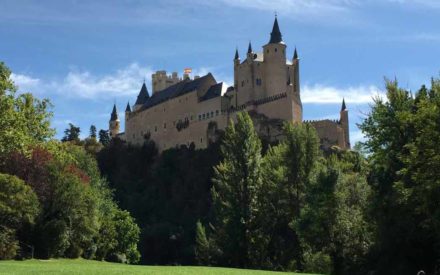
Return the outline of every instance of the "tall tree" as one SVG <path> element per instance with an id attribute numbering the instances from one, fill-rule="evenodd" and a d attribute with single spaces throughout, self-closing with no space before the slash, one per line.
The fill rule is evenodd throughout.
<path id="1" fill-rule="evenodd" d="M 95 139 L 97 138 L 97 129 L 95 125 L 91 125 L 90 128 L 90 138 Z"/>
<path id="2" fill-rule="evenodd" d="M 253 235 L 255 224 L 255 219 L 258 211 L 257 204 L 257 196 L 261 183 L 261 143 L 257 135 L 250 117 L 248 113 L 244 112 L 237 115 L 237 124 L 235 125 L 231 122 L 226 129 L 224 141 L 221 148 L 221 154 L 224 160 L 215 167 L 214 186 L 212 190 L 213 203 L 217 220 L 215 233 L 214 237 L 218 246 L 222 250 L 224 263 L 231 266 L 244 267 L 248 267 L 252 265 L 255 242 L 256 240 Z"/>
<path id="3" fill-rule="evenodd" d="M 263 161 L 263 187 L 261 191 L 260 200 L 262 207 L 261 217 L 259 222 L 263 224 L 263 235 L 267 236 L 265 239 L 267 242 L 264 254 L 260 261 L 265 263 L 269 268 L 282 270 L 289 269 L 302 269 L 302 248 L 297 233 L 291 225 L 292 221 L 296 221 L 299 217 L 305 201 L 306 189 L 313 171 L 319 158 L 319 141 L 315 130 L 310 124 L 296 124 L 286 123 L 284 128 L 285 140 L 275 147 L 270 148 Z"/>
<path id="4" fill-rule="evenodd" d="M 382 273 L 388 272 L 403 274 L 414 274 L 418 270 L 423 269 L 429 273 L 433 273 L 439 266 L 437 260 L 440 256 L 440 238 L 438 234 L 440 227 L 440 214 L 439 209 L 436 205 L 440 194 L 440 183 L 439 178 L 440 164 L 438 143 L 440 134 L 440 80 L 433 80 L 429 90 L 425 87 L 421 88 L 415 97 L 408 91 L 398 87 L 397 81 L 387 81 L 387 100 L 377 98 L 373 104 L 371 112 L 359 126 L 366 136 L 368 140 L 363 144 L 369 152 L 369 160 L 371 167 L 371 174 L 369 180 L 374 192 L 372 204 L 372 214 L 377 224 L 377 270 Z"/>

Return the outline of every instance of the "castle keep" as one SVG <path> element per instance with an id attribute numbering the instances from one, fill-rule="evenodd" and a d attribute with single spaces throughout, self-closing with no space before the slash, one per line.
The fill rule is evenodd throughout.
<path id="1" fill-rule="evenodd" d="M 254 52 L 250 42 L 245 58 L 241 59 L 237 49 L 233 60 L 234 72 L 234 85 L 230 87 L 221 82 L 219 84 L 211 73 L 200 77 L 196 76 L 192 80 L 187 73 L 180 78 L 176 73 L 169 75 L 164 71 L 159 71 L 152 75 L 152 95 L 148 93 L 145 83 L 141 87 L 139 94 L 134 105 L 127 104 L 125 112 L 125 133 L 120 133 L 119 117 L 115 105 L 112 112 L 109 127 L 111 137 L 118 137 L 132 144 L 142 144 L 146 135 L 155 141 L 160 151 L 177 146 L 194 144 L 196 148 L 204 148 L 216 138 L 216 130 L 225 129 L 231 118 L 234 122 L 238 111 L 248 111 L 253 119 L 256 129 L 261 137 L 271 141 L 282 138 L 282 125 L 284 121 L 302 122 L 302 106 L 300 94 L 300 62 L 296 48 L 291 59 L 286 58 L 286 51 L 287 45 L 283 42 L 277 18 L 275 18 L 269 42 L 263 46 L 262 52 Z M 340 113 L 340 120 L 334 121 L 330 120 L 314 121 L 308 122 L 315 126 L 323 147 L 336 145 L 344 149 L 350 149 L 348 121 L 348 113 L 344 101 Z"/>

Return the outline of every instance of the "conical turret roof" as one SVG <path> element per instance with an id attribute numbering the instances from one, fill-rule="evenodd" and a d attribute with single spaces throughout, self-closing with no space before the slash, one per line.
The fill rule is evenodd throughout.
<path id="1" fill-rule="evenodd" d="M 135 105 L 143 105 L 147 101 L 150 96 L 149 96 L 145 82 L 144 82 L 142 86 L 136 101 Z"/>
<path id="2" fill-rule="evenodd" d="M 341 110 L 342 111 L 346 110 L 346 107 L 345 98 L 343 98 Z"/>
<path id="3" fill-rule="evenodd" d="M 269 43 L 279 43 L 283 42 L 282 39 L 282 35 L 280 31 L 277 19 L 277 17 L 275 17 L 275 19 L 273 27 L 271 34 L 271 37 Z"/>
<path id="4" fill-rule="evenodd" d="M 113 109 L 111 114 L 111 118 L 110 121 L 117 121 L 119 119 L 118 116 L 117 110 L 116 108 L 116 104 L 114 104 Z"/>

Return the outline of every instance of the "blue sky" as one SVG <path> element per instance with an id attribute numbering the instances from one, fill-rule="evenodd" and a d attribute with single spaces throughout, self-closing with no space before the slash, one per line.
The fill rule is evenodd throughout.
<path id="1" fill-rule="evenodd" d="M 352 144 L 363 137 L 355 125 L 364 116 L 373 95 L 383 94 L 384 77 L 397 78 L 402 86 L 414 91 L 440 73 L 440 0 L 187 0 L 143 1 L 137 0 L 106 1 L 56 0 L 0 0 L 0 57 L 14 72 L 13 78 L 22 91 L 28 91 L 51 100 L 54 105 L 53 125 L 58 131 L 57 137 L 61 137 L 69 122 L 81 126 L 83 136 L 87 135 L 90 124 L 106 129 L 113 103 L 116 102 L 122 120 L 127 101 L 133 103 L 145 77 L 151 92 L 151 73 L 156 70 L 178 71 L 180 75 L 185 67 L 192 67 L 194 74 L 213 73 L 217 80 L 232 84 L 233 71 L 232 60 L 236 46 L 243 57 L 250 39 L 255 51 L 268 42 L 276 10 L 284 40 L 288 46 L 290 58 L 296 45 L 301 59 L 301 85 L 305 119 L 337 118 L 342 98 L 345 96 L 350 113 Z"/>

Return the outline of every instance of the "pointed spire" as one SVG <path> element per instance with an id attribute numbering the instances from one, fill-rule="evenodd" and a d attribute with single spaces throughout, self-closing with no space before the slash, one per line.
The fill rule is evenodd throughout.
<path id="1" fill-rule="evenodd" d="M 298 59 L 298 56 L 297 49 L 295 46 L 294 55 L 293 59 L 295 59 L 293 60 Z"/>
<path id="2" fill-rule="evenodd" d="M 343 98 L 342 104 L 341 111 L 345 111 L 346 109 L 345 98 Z"/>
<path id="3" fill-rule="evenodd" d="M 248 51 L 247 52 L 248 54 L 252 53 L 252 48 L 251 41 L 249 41 Z"/>
<path id="4" fill-rule="evenodd" d="M 273 27 L 271 34 L 271 37 L 269 43 L 279 43 L 283 42 L 282 39 L 282 35 L 280 31 L 277 19 L 277 16 L 275 16 L 275 19 Z"/>
<path id="5" fill-rule="evenodd" d="M 125 112 L 131 112 L 131 108 L 129 102 L 127 102 L 127 106 Z"/>
<path id="6" fill-rule="evenodd" d="M 116 104 L 114 104 L 113 109 L 111 114 L 111 118 L 110 121 L 117 121 L 118 119 L 118 115 L 116 107 Z"/>
<path id="7" fill-rule="evenodd" d="M 239 56 L 238 49 L 237 47 L 236 50 L 234 60 L 239 60 Z"/>
<path id="8" fill-rule="evenodd" d="M 149 97 L 148 91 L 145 82 L 145 80 L 142 86 L 136 101 L 135 105 L 142 105 L 147 101 L 150 96 Z"/>

